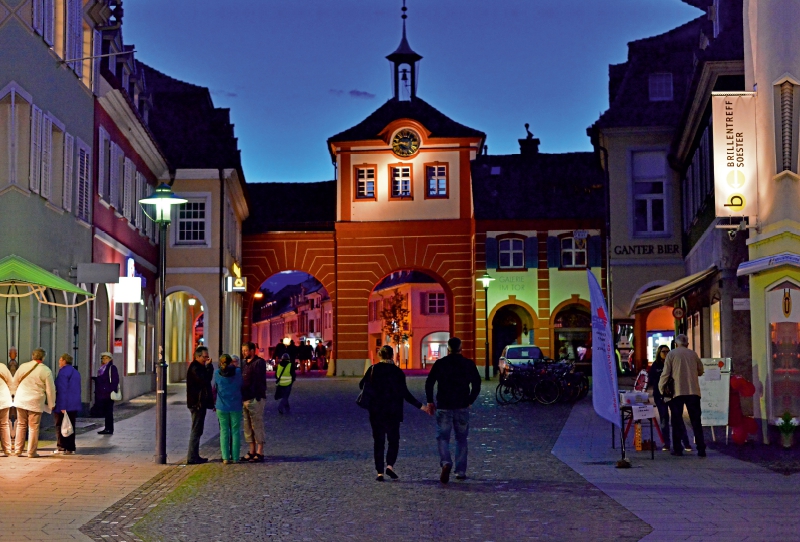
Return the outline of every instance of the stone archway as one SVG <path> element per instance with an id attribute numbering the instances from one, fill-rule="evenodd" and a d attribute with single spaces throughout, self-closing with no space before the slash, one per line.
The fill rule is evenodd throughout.
<path id="1" fill-rule="evenodd" d="M 531 340 L 531 337 L 536 338 L 539 321 L 537 314 L 530 305 L 512 295 L 496 304 L 492 309 L 489 316 L 489 335 L 490 353 L 492 364 L 496 367 L 502 348 L 513 341 Z M 510 327 L 510 320 L 514 320 L 515 331 L 513 339 L 500 328 Z M 535 344 L 535 340 L 530 343 Z"/>

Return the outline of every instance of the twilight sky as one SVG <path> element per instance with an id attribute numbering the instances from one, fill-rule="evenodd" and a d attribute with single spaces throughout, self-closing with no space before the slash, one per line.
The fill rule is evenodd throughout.
<path id="1" fill-rule="evenodd" d="M 211 88 L 216 107 L 230 107 L 247 181 L 316 181 L 334 178 L 325 139 L 358 123 L 392 96 L 389 63 L 384 57 L 397 47 L 401 34 L 401 0 L 225 0 L 139 0 L 125 3 L 124 42 L 136 45 L 137 58 L 178 79 Z M 490 155 L 518 152 L 517 139 L 525 136 L 524 123 L 529 122 L 544 152 L 565 152 L 591 149 L 585 130 L 607 107 L 607 64 L 625 61 L 628 41 L 659 34 L 703 14 L 678 0 L 408 0 L 408 40 L 422 57 L 417 95 L 456 121 L 486 132 Z"/>

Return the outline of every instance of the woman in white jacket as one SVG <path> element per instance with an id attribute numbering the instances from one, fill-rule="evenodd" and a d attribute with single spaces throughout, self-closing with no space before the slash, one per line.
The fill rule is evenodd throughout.
<path id="1" fill-rule="evenodd" d="M 42 412 L 50 413 L 55 405 L 56 391 L 52 371 L 43 363 L 46 353 L 42 348 L 36 348 L 32 354 L 32 361 L 21 364 L 15 375 L 12 384 L 12 389 L 14 393 L 14 405 L 17 410 L 16 434 L 14 455 L 21 455 L 24 442 L 27 434 L 29 458 L 39 457 L 37 452 Z"/>
<path id="2" fill-rule="evenodd" d="M 12 455 L 11 443 L 10 410 L 12 403 L 11 387 L 13 378 L 10 371 L 5 364 L 0 363 L 0 450 L 4 455 Z"/>

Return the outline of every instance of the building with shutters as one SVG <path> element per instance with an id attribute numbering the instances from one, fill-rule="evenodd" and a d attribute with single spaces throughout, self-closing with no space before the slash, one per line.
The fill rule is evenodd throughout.
<path id="1" fill-rule="evenodd" d="M 94 149 L 94 92 L 97 82 L 97 64 L 90 59 L 96 39 L 96 28 L 105 22 L 96 3 L 73 0 L 3 0 L 0 4 L 0 110 L 0 243 L 0 256 L 15 254 L 75 284 L 77 264 L 92 262 L 92 189 Z M 0 303 L 4 332 L 0 334 L 0 360 L 5 361 L 8 347 L 17 346 L 21 359 L 28 360 L 33 348 L 42 347 L 47 351 L 46 362 L 51 369 L 56 367 L 59 355 L 66 352 L 73 356 L 80 371 L 88 375 L 91 335 L 90 305 L 65 308 L 76 300 L 48 290 L 45 295 L 49 304 L 41 303 L 30 297 L 4 297 L 15 294 L 6 289 Z M 90 384 L 87 380 L 83 390 L 83 401 L 89 402 Z"/>
<path id="2" fill-rule="evenodd" d="M 96 31 L 95 53 L 98 57 L 94 110 L 94 181 L 91 196 L 91 220 L 93 227 L 92 262 L 118 264 L 121 277 L 136 276 L 141 278 L 142 292 L 138 302 L 123 302 L 125 294 L 119 284 L 108 283 L 92 285 L 96 297 L 91 307 L 92 333 L 90 374 L 94 374 L 99 366 L 99 352 L 111 351 L 120 374 L 122 395 L 125 400 L 155 389 L 154 365 L 158 358 L 157 350 L 158 268 L 157 228 L 137 201 L 152 193 L 159 182 L 168 179 L 167 161 L 149 127 L 151 99 L 143 66 L 133 56 L 133 46 L 124 43 L 121 11 L 119 2 L 100 12 L 108 17 Z"/>

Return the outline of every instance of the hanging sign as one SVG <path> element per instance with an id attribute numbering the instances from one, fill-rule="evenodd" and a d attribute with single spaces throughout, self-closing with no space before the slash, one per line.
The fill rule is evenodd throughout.
<path id="1" fill-rule="evenodd" d="M 247 292 L 247 277 L 238 277 L 228 276 L 225 281 L 226 287 L 226 292 Z"/>
<path id="2" fill-rule="evenodd" d="M 714 164 L 716 217 L 756 217 L 758 213 L 756 134 L 755 112 L 756 106 L 756 97 L 754 93 L 712 93 Z"/>

